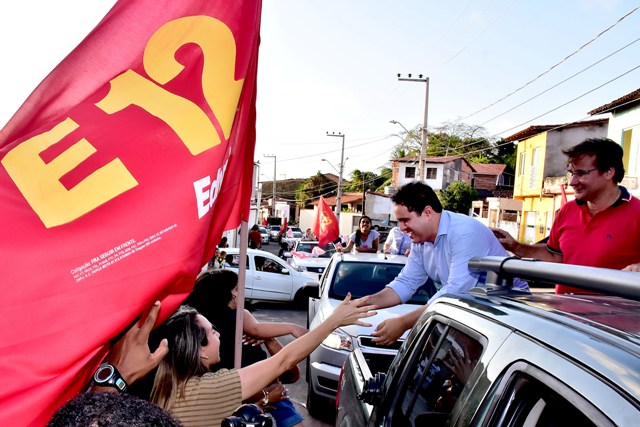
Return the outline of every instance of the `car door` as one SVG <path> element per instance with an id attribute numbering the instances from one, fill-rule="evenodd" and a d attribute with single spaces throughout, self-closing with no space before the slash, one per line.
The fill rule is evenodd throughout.
<path id="1" fill-rule="evenodd" d="M 291 301 L 293 298 L 292 292 L 293 284 L 293 271 L 291 267 L 278 258 L 267 253 L 252 255 L 253 260 L 255 267 L 253 278 L 252 298 L 263 300 Z"/>
<path id="2" fill-rule="evenodd" d="M 247 255 L 245 277 L 245 299 L 249 299 L 253 297 L 254 280 L 255 262 L 253 256 Z M 233 254 L 232 264 L 228 268 L 239 274 L 240 254 L 238 253 Z"/>

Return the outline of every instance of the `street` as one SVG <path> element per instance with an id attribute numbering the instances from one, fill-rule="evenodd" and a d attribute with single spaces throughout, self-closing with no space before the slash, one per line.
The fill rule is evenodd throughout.
<path id="1" fill-rule="evenodd" d="M 306 309 L 298 308 L 290 304 L 266 303 L 258 303 L 253 306 L 252 310 L 255 317 L 261 321 L 286 321 L 306 326 Z M 306 373 L 306 360 L 304 360 L 298 365 L 302 376 L 296 383 L 285 386 L 289 389 L 289 395 L 297 410 L 304 417 L 304 425 L 307 427 L 324 427 L 334 425 L 333 416 L 325 420 L 318 420 L 312 417 L 307 413 L 306 408 L 307 385 L 305 371 Z M 292 336 L 286 336 L 278 339 L 284 344 L 288 343 L 292 340 Z"/>
<path id="2" fill-rule="evenodd" d="M 285 321 L 295 323 L 306 327 L 307 315 L 306 308 L 301 308 L 297 307 L 292 304 L 272 303 L 257 303 L 252 306 L 253 314 L 259 321 Z M 291 399 L 299 413 L 303 416 L 305 427 L 325 427 L 334 425 L 333 413 L 324 420 L 319 420 L 312 417 L 308 413 L 306 409 L 307 386 L 306 377 L 306 360 L 304 360 L 298 365 L 302 376 L 296 383 L 287 385 Z M 271 242 L 267 245 L 263 245 L 263 250 L 267 251 L 277 256 L 279 249 L 277 242 Z M 286 336 L 279 339 L 284 344 L 289 343 L 293 338 L 290 336 Z"/>

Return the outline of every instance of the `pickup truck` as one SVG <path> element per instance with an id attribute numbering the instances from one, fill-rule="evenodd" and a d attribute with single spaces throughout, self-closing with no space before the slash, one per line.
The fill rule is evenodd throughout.
<path id="1" fill-rule="evenodd" d="M 309 294 L 317 294 L 318 278 L 314 273 L 299 271 L 291 266 L 275 255 L 261 250 L 247 249 L 245 288 L 245 299 L 251 301 L 272 301 L 293 302 L 301 304 L 306 304 Z M 237 273 L 240 257 L 238 248 L 226 248 L 227 254 L 232 256 L 232 264 L 224 268 L 231 269 Z"/>
<path id="2" fill-rule="evenodd" d="M 640 415 L 640 277 L 638 273 L 497 257 L 471 259 L 470 268 L 487 271 L 486 286 L 474 288 L 466 295 L 446 295 L 433 302 L 412 329 L 396 356 L 370 361 L 357 346 L 350 354 L 341 373 L 337 405 L 337 426 L 521 426 L 639 426 Z M 513 277 L 559 283 L 608 294 L 590 295 L 558 295 L 547 293 L 532 294 L 511 288 Z"/>

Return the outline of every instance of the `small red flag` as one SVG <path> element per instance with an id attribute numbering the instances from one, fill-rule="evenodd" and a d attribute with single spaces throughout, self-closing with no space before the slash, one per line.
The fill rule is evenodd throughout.
<path id="1" fill-rule="evenodd" d="M 339 226 L 338 221 L 335 215 L 331 210 L 329 206 L 322 196 L 321 196 L 319 200 L 318 208 L 313 226 L 313 233 L 317 236 L 321 247 L 335 240 L 339 237 Z"/>
<path id="2" fill-rule="evenodd" d="M 283 224 L 280 229 L 278 234 L 282 234 L 286 236 L 286 233 L 288 225 L 287 219 L 285 216 L 283 223 Z"/>
<path id="3" fill-rule="evenodd" d="M 567 198 L 565 190 L 565 186 L 563 183 L 560 187 L 561 193 L 562 194 L 561 201 L 561 209 L 567 202 Z"/>

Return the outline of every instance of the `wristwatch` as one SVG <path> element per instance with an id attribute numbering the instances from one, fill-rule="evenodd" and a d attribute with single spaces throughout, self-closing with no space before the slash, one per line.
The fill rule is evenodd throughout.
<path id="1" fill-rule="evenodd" d="M 263 388 L 262 391 L 264 396 L 262 400 L 262 404 L 266 406 L 269 404 L 269 392 Z"/>
<path id="2" fill-rule="evenodd" d="M 107 387 L 113 387 L 122 393 L 127 391 L 128 386 L 115 366 L 107 363 L 102 363 L 99 367 L 94 374 L 93 379 L 94 383 L 98 386 Z"/>

